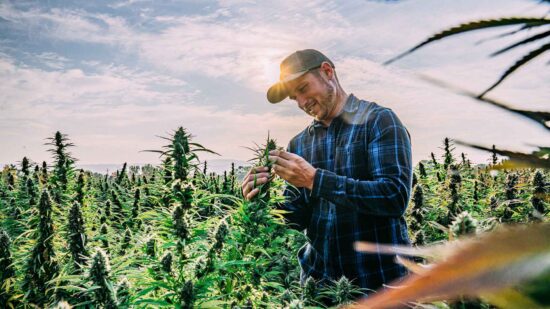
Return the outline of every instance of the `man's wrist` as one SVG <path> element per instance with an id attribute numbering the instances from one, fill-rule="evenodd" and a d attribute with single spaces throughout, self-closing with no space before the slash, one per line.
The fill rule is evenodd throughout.
<path id="1" fill-rule="evenodd" d="M 309 173 L 308 178 L 308 182 L 306 188 L 310 190 L 314 189 L 313 188 L 315 177 L 317 170 L 316 168 L 312 167 L 312 168 Z"/>

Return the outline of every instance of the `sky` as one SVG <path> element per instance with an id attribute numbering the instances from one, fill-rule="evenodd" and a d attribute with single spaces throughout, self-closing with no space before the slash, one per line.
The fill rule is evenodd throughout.
<path id="1" fill-rule="evenodd" d="M 541 17 L 548 13 L 548 6 L 532 0 L 488 0 L 328 1 L 258 1 L 236 0 L 202 1 L 158 1 L 136 0 L 114 1 L 1 1 L 0 6 L 0 163 L 18 163 L 24 155 L 35 162 L 52 161 L 46 141 L 58 131 L 66 134 L 75 145 L 71 153 L 83 164 L 160 163 L 159 155 L 142 150 L 161 149 L 170 135 L 181 125 L 192 133 L 193 140 L 222 155 L 200 157 L 207 160 L 218 158 L 246 161 L 254 156 L 248 147 L 263 143 L 269 133 L 283 147 L 312 120 L 290 99 L 274 106 L 266 101 L 266 91 L 278 78 L 279 61 L 294 51 L 309 48 L 319 49 L 334 62 L 344 91 L 392 109 L 412 134 L 413 162 L 429 158 L 431 151 L 441 157 L 442 140 L 446 137 L 484 145 L 529 152 L 533 145 L 548 145 L 548 134 L 541 126 L 503 111 L 430 84 L 418 78 L 419 73 L 479 93 L 492 84 L 505 69 L 535 46 L 529 45 L 496 57 L 488 57 L 493 52 L 536 32 L 522 33 L 504 38 L 484 40 L 516 28 L 496 29 L 457 36 L 426 47 L 388 66 L 382 63 L 441 30 L 467 21 L 512 16 Z M 548 111 L 550 75 L 545 67 L 549 59 L 547 54 L 525 65 L 488 96 L 516 107 Z M 488 163 L 489 154 L 456 145 L 455 153 L 466 152 L 473 162 Z"/>

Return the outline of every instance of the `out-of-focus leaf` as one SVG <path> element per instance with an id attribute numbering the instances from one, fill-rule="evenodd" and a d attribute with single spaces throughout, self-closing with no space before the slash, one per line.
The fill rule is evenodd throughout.
<path id="1" fill-rule="evenodd" d="M 537 156 L 543 158 L 541 157 L 546 157 L 546 158 L 550 157 L 550 147 L 544 147 L 533 145 L 531 145 L 539 148 L 540 149 L 531 153 Z"/>
<path id="2" fill-rule="evenodd" d="M 539 156 L 532 154 L 528 154 L 504 150 L 487 148 L 488 147 L 481 146 L 455 140 L 456 143 L 467 146 L 477 149 L 496 153 L 500 155 L 509 157 L 509 161 L 505 161 L 500 164 L 493 167 L 495 169 L 513 169 L 529 167 L 541 168 L 550 169 L 550 158 L 540 158 Z"/>
<path id="3" fill-rule="evenodd" d="M 536 277 L 550 267 L 550 224 L 535 224 L 528 226 L 519 226 L 499 229 L 493 232 L 456 241 L 464 243 L 463 247 L 451 244 L 449 248 L 450 253 L 421 274 L 411 274 L 397 284 L 389 284 L 397 288 L 389 288 L 371 296 L 358 303 L 357 307 L 374 308 L 387 308 L 414 301 L 432 301 L 446 299 L 455 299 L 461 296 L 482 296 L 492 295 L 519 282 Z M 356 245 L 361 248 L 370 248 L 369 252 L 379 252 L 376 245 L 368 247 Z M 402 251 L 400 246 L 395 246 L 394 254 Z M 390 246 L 383 248 L 389 251 Z"/>
<path id="4" fill-rule="evenodd" d="M 401 264 L 405 266 L 408 270 L 416 274 L 422 274 L 428 271 L 432 266 L 433 265 L 418 264 L 411 260 L 403 258 L 398 255 L 396 257 L 396 261 Z"/>
<path id="5" fill-rule="evenodd" d="M 532 299 L 512 288 L 508 288 L 502 290 L 497 293 L 485 295 L 481 295 L 482 299 L 500 308 L 504 309 L 511 308 L 509 309 L 522 308 L 537 308 L 542 307 L 537 303 L 532 300 Z"/>
<path id="6" fill-rule="evenodd" d="M 530 28 L 547 25 L 550 23 L 550 19 L 542 18 L 525 18 L 512 17 L 508 18 L 504 18 L 488 20 L 482 20 L 461 24 L 455 27 L 449 28 L 432 36 L 405 52 L 385 62 L 384 65 L 389 64 L 409 54 L 426 45 L 438 40 L 454 35 L 471 31 L 497 27 L 516 25 L 523 25 L 523 27 L 513 33 Z M 531 60 L 539 56 L 550 49 L 550 43 L 546 43 L 525 55 L 506 70 L 495 83 L 488 88 L 479 95 L 480 98 L 496 87 L 505 80 L 508 76 Z M 526 39 L 522 40 L 491 54 L 492 57 L 519 46 L 529 43 L 539 41 L 547 37 L 550 33 L 548 30 Z M 504 35 L 509 35 L 509 32 Z"/>
<path id="7" fill-rule="evenodd" d="M 505 71 L 497 81 L 491 86 L 478 96 L 482 97 L 501 83 L 511 74 L 519 68 L 531 60 L 542 54 L 550 49 L 550 43 L 547 43 L 532 51 L 525 55 Z"/>
<path id="8" fill-rule="evenodd" d="M 460 246 L 467 246 L 467 241 L 457 242 L 447 242 L 435 245 L 429 245 L 421 247 L 397 246 L 365 242 L 355 242 L 355 250 L 365 252 L 374 252 L 391 255 L 417 256 L 426 258 L 432 260 L 439 260 L 447 258 L 450 254 L 454 254 L 452 248 L 456 249 Z"/>
<path id="9" fill-rule="evenodd" d="M 550 19 L 540 18 L 500 18 L 502 19 L 476 21 L 458 25 L 458 26 L 447 29 L 434 35 L 417 45 L 405 52 L 385 62 L 385 65 L 389 64 L 405 56 L 426 45 L 438 40 L 454 35 L 466 32 L 483 29 L 506 26 L 517 25 L 540 26 L 550 23 Z"/>
<path id="10" fill-rule="evenodd" d="M 512 49 L 516 47 L 536 41 L 544 38 L 548 36 L 550 36 L 550 31 L 546 31 L 537 34 L 528 38 L 515 43 L 502 49 L 495 52 L 490 55 L 492 57 L 496 56 Z"/>
<path id="11" fill-rule="evenodd" d="M 526 283 L 521 285 L 518 289 L 523 294 L 527 295 L 538 303 L 546 307 L 550 307 L 550 270 L 548 270 L 541 275 Z"/>
<path id="12" fill-rule="evenodd" d="M 538 123 L 544 127 L 548 130 L 550 130 L 550 126 L 548 124 L 550 121 L 550 112 L 542 111 L 532 111 L 516 109 L 509 106 L 501 102 L 485 97 L 481 97 L 470 91 L 454 86 L 448 84 L 444 82 L 422 74 L 417 74 L 420 78 L 434 85 L 444 88 L 448 89 L 458 94 L 464 95 L 479 101 L 490 104 L 508 111 L 519 115 L 525 117 Z"/>
<path id="13" fill-rule="evenodd" d="M 519 28 L 512 31 L 507 32 L 494 36 L 480 40 L 479 41 L 475 43 L 475 45 L 479 45 L 488 41 L 494 40 L 513 35 L 522 31 L 536 27 L 536 26 L 525 25 L 520 27 Z"/>

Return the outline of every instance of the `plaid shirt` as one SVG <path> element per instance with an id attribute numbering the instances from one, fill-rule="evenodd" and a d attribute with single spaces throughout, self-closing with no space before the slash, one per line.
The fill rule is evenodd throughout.
<path id="1" fill-rule="evenodd" d="M 405 268 L 395 263 L 393 255 L 365 254 L 354 250 L 354 241 L 365 241 L 389 244 L 409 244 L 406 222 L 403 216 L 409 200 L 412 182 L 412 166 L 410 136 L 407 130 L 391 109 L 383 107 L 375 103 L 357 99 L 354 95 L 350 94 L 340 115 L 333 120 L 329 127 L 325 127 L 319 122 L 315 121 L 290 141 L 287 151 L 300 155 L 317 169 L 312 190 L 288 186 L 284 191 L 289 200 L 280 207 L 291 212 L 286 215 L 287 221 L 296 229 L 305 230 L 309 241 L 300 249 L 298 256 L 302 271 L 302 282 L 309 276 L 326 283 L 326 279 L 336 280 L 344 275 L 360 287 L 374 290 L 406 274 Z"/>

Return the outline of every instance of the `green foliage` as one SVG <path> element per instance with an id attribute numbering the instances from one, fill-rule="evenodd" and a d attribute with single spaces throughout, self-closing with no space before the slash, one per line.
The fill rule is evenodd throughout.
<path id="1" fill-rule="evenodd" d="M 5 167 L 0 180 L 0 226 L 13 241 L 8 247 L 11 252 L 11 262 L 0 258 L 2 268 L 8 275 L 9 292 L 16 306 L 64 306 L 105 308 L 196 307 L 269 308 L 273 307 L 304 308 L 308 306 L 333 306 L 353 302 L 364 293 L 345 278 L 322 284 L 310 279 L 304 286 L 300 286 L 300 271 L 295 252 L 307 241 L 303 234 L 286 227 L 278 205 L 284 201 L 282 180 L 274 177 L 269 186 L 262 186 L 259 197 L 247 202 L 235 190 L 239 185 L 237 175 L 246 173 L 232 168 L 224 176 L 195 169 L 190 165 L 185 179 L 176 179 L 174 156 L 156 166 L 130 167 L 124 173 L 130 176 L 117 183 L 118 176 L 79 171 L 75 182 L 68 185 L 64 196 L 73 198 L 70 209 L 43 196 L 47 185 L 42 168 L 36 182 L 36 172 L 30 174 L 22 186 L 22 165 Z M 474 230 L 472 222 L 478 221 L 475 230 L 488 230 L 501 222 L 520 223 L 548 220 L 548 213 L 535 214 L 533 206 L 547 204 L 548 171 L 527 169 L 510 172 L 501 171 L 491 174 L 485 166 L 454 162 L 444 169 L 445 144 L 440 155 L 442 162 L 434 165 L 435 153 L 431 159 L 420 162 L 414 171 L 417 176 L 406 217 L 414 245 L 432 244 Z M 276 143 L 270 139 L 254 149 L 253 166 L 271 165 L 266 155 L 270 149 L 277 149 Z M 507 191 L 514 187 L 514 200 L 507 200 Z M 91 256 L 87 248 L 102 248 Z M 27 205 L 35 191 L 37 202 Z M 518 175 L 514 185 L 509 184 L 513 174 Z M 534 296 L 543 294 L 532 288 Z M 461 216 L 461 211 L 467 211 L 470 216 Z"/>
<path id="2" fill-rule="evenodd" d="M 477 220 L 473 218 L 466 210 L 456 217 L 456 219 L 451 223 L 450 230 L 454 237 L 459 237 L 465 235 L 471 234 L 475 234 L 477 230 Z"/>
<path id="3" fill-rule="evenodd" d="M 59 270 L 59 266 L 55 256 L 53 239 L 54 235 L 54 226 L 52 218 L 52 202 L 48 191 L 43 189 L 38 206 L 38 227 L 36 233 L 35 243 L 29 258 L 27 261 L 26 274 L 23 284 L 23 289 L 27 291 L 25 295 L 27 300 L 31 303 L 41 306 L 45 305 L 53 295 L 50 281 L 58 275 Z"/>
<path id="4" fill-rule="evenodd" d="M 85 259 L 88 255 L 86 248 L 87 237 L 85 231 L 85 227 L 79 202 L 75 201 L 69 212 L 68 220 L 69 246 L 74 263 L 75 269 L 80 269 L 84 263 Z"/>
<path id="5" fill-rule="evenodd" d="M 109 308 L 116 308 L 116 297 L 110 277 L 110 271 L 111 271 L 109 259 L 106 253 L 98 247 L 92 259 L 88 277 L 91 281 L 94 288 L 92 291 L 93 297 L 95 304 Z"/>
<path id="6" fill-rule="evenodd" d="M 49 142 L 45 144 L 52 146 L 49 150 L 53 155 L 54 161 L 54 165 L 53 174 L 50 180 L 53 185 L 53 194 L 54 200 L 58 203 L 60 203 L 66 199 L 65 196 L 70 182 L 74 176 L 74 164 L 76 160 L 72 157 L 68 149 L 74 146 L 74 144 L 70 142 L 67 136 L 57 131 L 54 137 L 49 139 Z"/>
<path id="7" fill-rule="evenodd" d="M 13 266 L 13 261 L 12 256 L 10 250 L 11 240 L 8 234 L 4 230 L 0 230 L 0 282 L 2 283 L 0 287 L 0 307 L 7 308 L 14 305 L 14 302 L 12 298 L 14 291 L 13 287 L 15 279 L 15 270 Z"/>
<path id="8" fill-rule="evenodd" d="M 76 187 L 75 189 L 76 193 L 76 200 L 80 205 L 84 205 L 85 185 L 86 187 L 85 178 L 85 174 L 83 170 L 80 170 L 78 177 Z"/>
<path id="9" fill-rule="evenodd" d="M 545 180 L 542 171 L 537 171 L 533 178 L 533 188 L 534 186 L 533 195 L 531 201 L 533 208 L 541 215 L 545 214 L 546 211 L 544 198 L 548 199 L 548 185 Z"/>

